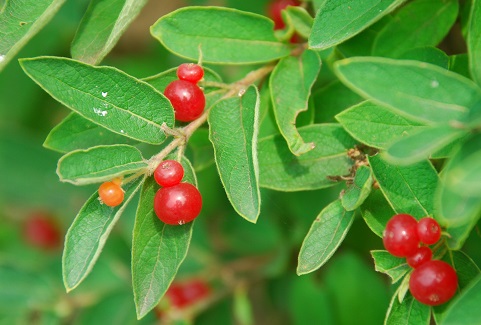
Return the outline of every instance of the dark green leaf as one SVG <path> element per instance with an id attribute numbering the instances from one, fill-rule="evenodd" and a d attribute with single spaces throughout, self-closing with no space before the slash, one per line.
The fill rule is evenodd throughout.
<path id="1" fill-rule="evenodd" d="M 321 62 L 317 53 L 308 50 L 298 57 L 287 57 L 281 60 L 276 66 L 270 78 L 270 88 L 276 120 L 280 131 L 286 140 L 292 153 L 296 155 L 300 155 L 314 149 L 314 144 L 304 142 L 296 128 L 296 120 L 299 113 L 308 110 L 308 102 L 311 92 L 311 88 L 316 80 L 321 67 Z"/>
<path id="2" fill-rule="evenodd" d="M 458 0 L 418 0 L 410 3 L 400 9 L 393 18 L 381 31 L 378 35 L 374 43 L 373 50 L 373 54 L 377 56 L 399 57 L 408 50 L 413 48 L 427 46 L 435 46 L 444 38 L 451 28 L 457 17 L 458 9 Z"/>
<path id="3" fill-rule="evenodd" d="M 335 63 L 335 71 L 339 77 L 345 84 L 364 97 L 385 105 L 395 111 L 412 119 L 429 123 L 447 123 L 463 117 L 475 103 L 479 102 L 481 98 L 481 90 L 472 81 L 457 74 L 428 63 L 406 60 L 396 60 L 384 58 L 368 57 L 360 57 L 342 60 Z"/>
<path id="4" fill-rule="evenodd" d="M 132 282 L 137 315 L 139 319 L 143 317 L 156 306 L 172 282 L 181 264 L 186 257 L 192 235 L 193 222 L 177 226 L 167 225 L 158 219 L 154 211 L 154 199 L 158 186 L 152 177 L 146 180 L 142 189 L 135 222 L 133 234 L 132 261 Z M 182 162 L 185 172 L 183 180 L 196 185 L 195 175 L 189 162 L 184 158 Z"/>
<path id="5" fill-rule="evenodd" d="M 161 144 L 165 139 L 165 135 L 160 126 L 165 123 L 172 128 L 174 123 L 174 112 L 168 99 L 146 83 L 136 79 L 112 67 L 94 67 L 71 59 L 51 57 L 41 57 L 39 58 L 21 60 L 21 65 L 27 74 L 53 97 L 66 106 L 85 118 L 114 132 L 136 140 L 153 144 Z"/>
<path id="6" fill-rule="evenodd" d="M 66 0 L 6 0 L 4 6 L 0 2 L 0 72 L 7 64 L 29 40 L 47 24 L 60 8 Z"/>
<path id="7" fill-rule="evenodd" d="M 229 199 L 235 210 L 244 218 L 251 222 L 256 222 L 260 212 L 259 169 L 257 158 L 257 141 L 259 117 L 259 93 L 255 87 L 249 87 L 242 96 L 227 98 L 220 101 L 211 109 L 208 120 L 210 128 L 209 138 L 214 146 L 215 159 L 221 179 Z"/>
<path id="8" fill-rule="evenodd" d="M 399 301 L 397 291 L 393 296 L 387 313 L 384 325 L 396 325 L 400 324 L 411 325 L 429 325 L 431 317 L 431 309 L 430 307 L 419 302 L 415 299 L 408 293 L 403 300 L 401 304 Z"/>
<path id="9" fill-rule="evenodd" d="M 392 255 L 388 252 L 383 250 L 372 250 L 371 254 L 374 260 L 375 266 L 375 270 L 379 272 L 383 273 L 389 276 L 392 280 L 393 284 L 399 281 L 411 268 L 406 262 L 406 258 L 399 258 Z"/>
<path id="10" fill-rule="evenodd" d="M 413 60 L 420 61 L 436 65 L 447 70 L 449 66 L 449 58 L 447 54 L 441 50 L 435 47 L 428 46 L 426 47 L 420 47 L 411 49 L 403 53 L 399 58 L 406 60 Z"/>
<path id="11" fill-rule="evenodd" d="M 315 123 L 329 123 L 336 122 L 335 115 L 360 102 L 363 101 L 362 97 L 345 86 L 339 81 L 335 80 L 324 87 L 313 93 L 311 97 L 314 103 L 315 109 Z"/>
<path id="12" fill-rule="evenodd" d="M 377 236 L 382 237 L 383 232 L 387 223 L 395 213 L 394 211 L 385 198 L 383 194 L 380 190 L 376 190 L 371 192 L 371 193 L 361 207 L 361 214 L 369 228 L 374 232 Z"/>
<path id="13" fill-rule="evenodd" d="M 67 290 L 70 291 L 77 287 L 91 271 L 101 252 L 112 229 L 129 203 L 143 183 L 143 177 L 139 179 L 123 186 L 125 193 L 125 197 L 123 203 L 115 208 L 109 207 L 101 203 L 97 193 L 91 196 L 79 212 L 69 229 L 66 236 L 62 262 L 64 284 Z"/>
<path id="14" fill-rule="evenodd" d="M 309 40 L 309 47 L 320 50 L 329 48 L 342 42 L 354 36 L 393 10 L 398 6 L 404 2 L 404 0 L 389 0 L 385 1 L 379 0 L 367 0 L 362 2 L 355 0 L 345 0 L 342 4 L 337 0 L 324 0 L 320 5 L 319 10 L 316 15 Z"/>
<path id="15" fill-rule="evenodd" d="M 352 183 L 347 185 L 347 188 L 341 199 L 342 204 L 344 208 L 348 211 L 352 211 L 359 207 L 366 199 L 369 195 L 371 191 L 373 179 L 370 167 L 364 166 L 360 166 L 356 171 L 354 179 Z"/>
<path id="16" fill-rule="evenodd" d="M 469 23 L 468 32 L 466 40 L 468 49 L 469 65 L 470 70 L 472 78 L 481 86 L 481 0 L 471 0 L 471 9 Z"/>
<path id="17" fill-rule="evenodd" d="M 194 170 L 197 172 L 206 168 L 215 163 L 214 154 L 214 150 L 212 144 L 209 139 L 209 129 L 199 129 L 193 133 L 189 139 L 187 148 L 186 155 L 192 163 Z"/>
<path id="18" fill-rule="evenodd" d="M 318 269 L 330 259 L 344 239 L 351 226 L 354 219 L 354 213 L 346 211 L 342 206 L 340 200 L 337 200 L 332 203 L 323 209 L 314 221 L 302 244 L 298 259 L 297 274 L 302 275 L 312 272 Z"/>
<path id="19" fill-rule="evenodd" d="M 386 198 L 397 213 L 407 213 L 412 215 L 418 219 L 425 216 L 433 216 L 433 203 L 434 195 L 438 182 L 438 176 L 433 166 L 427 161 L 420 162 L 416 164 L 408 166 L 400 166 L 392 165 L 381 158 L 379 154 L 368 158 L 375 177 L 380 187 Z"/>
<path id="20" fill-rule="evenodd" d="M 314 149 L 298 157 L 292 154 L 287 146 L 283 137 L 279 135 L 264 138 L 259 143 L 260 185 L 264 187 L 284 191 L 294 191 L 318 189 L 327 187 L 337 184 L 328 177 L 348 174 L 353 162 L 347 155 L 347 150 L 357 144 L 338 124 L 319 124 L 304 127 L 298 129 L 300 135 L 307 142 L 312 142 L 316 145 Z"/>
<path id="21" fill-rule="evenodd" d="M 447 239 L 447 245 L 449 249 L 454 250 L 458 250 L 462 248 L 465 242 L 471 233 L 471 232 L 476 225 L 479 219 L 479 216 L 474 218 L 468 223 L 458 226 L 447 226 L 446 232 L 450 235 Z M 464 204 L 475 206 L 477 210 L 474 212 L 478 213 L 481 209 L 479 198 L 471 198 L 474 202 L 469 202 Z M 444 199 L 458 200 L 461 202 L 467 199 L 456 193 L 452 193 Z"/>
<path id="22" fill-rule="evenodd" d="M 76 185 L 82 185 L 101 182 L 111 180 L 116 177 L 133 173 L 149 166 L 143 158 L 141 153 L 137 148 L 127 145 L 112 145 L 110 146 L 100 146 L 94 147 L 84 150 L 79 150 L 73 151 L 61 157 L 58 163 L 57 169 L 57 173 L 61 181 L 65 182 L 69 182 Z"/>
<path id="23" fill-rule="evenodd" d="M 202 52 L 203 61 L 207 63 L 232 64 L 241 64 L 267 62 L 289 55 L 289 47 L 276 39 L 274 35 L 273 22 L 263 16 L 228 8 L 216 7 L 197 7 L 192 6 L 179 9 L 160 18 L 151 28 L 151 34 L 161 42 L 167 49 L 180 56 L 193 60 L 197 60 Z"/>
<path id="24" fill-rule="evenodd" d="M 115 45 L 120 37 L 127 28 L 130 23 L 134 20 L 147 2 L 147 0 L 112 0 L 108 1 L 98 0 L 91 0 L 88 8 L 79 26 L 71 47 L 72 58 L 94 65 L 100 63 Z"/>

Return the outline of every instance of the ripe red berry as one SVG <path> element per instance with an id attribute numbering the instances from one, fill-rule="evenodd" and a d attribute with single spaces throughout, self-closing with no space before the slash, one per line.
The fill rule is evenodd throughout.
<path id="1" fill-rule="evenodd" d="M 406 257 L 412 255 L 416 251 L 419 246 L 419 240 L 417 232 L 417 222 L 415 218 L 407 214 L 399 214 L 392 217 L 387 224 L 383 234 L 383 242 L 386 249 L 389 252 L 393 255 L 399 257 Z"/>
<path id="2" fill-rule="evenodd" d="M 199 65 L 194 63 L 184 63 L 180 65 L 179 66 L 177 70 L 177 75 L 180 80 L 184 80 L 195 84 L 199 82 L 203 77 L 204 76 L 204 72 L 203 68 Z"/>
<path id="3" fill-rule="evenodd" d="M 171 225 L 182 225 L 195 219 L 200 213 L 202 206 L 202 198 L 200 193 L 194 185 L 187 183 L 180 183 L 170 187 L 162 187 L 157 192 L 154 199 L 154 210 L 159 219 L 165 223 Z"/>
<path id="4" fill-rule="evenodd" d="M 56 249 L 60 247 L 62 241 L 61 237 L 61 232 L 57 223 L 50 217 L 42 213 L 35 213 L 27 219 L 23 225 L 23 235 L 27 243 L 33 246 L 43 249 L 47 250 L 51 250 Z"/>
<path id="5" fill-rule="evenodd" d="M 117 182 L 105 182 L 100 185 L 98 192 L 100 198 L 102 202 L 106 205 L 110 207 L 114 207 L 119 205 L 123 202 L 124 198 L 124 191 Z"/>
<path id="6" fill-rule="evenodd" d="M 172 160 L 163 160 L 158 166 L 154 172 L 154 178 L 160 186 L 167 187 L 176 185 L 180 183 L 184 175 L 184 170 L 182 165 L 178 161 Z"/>
<path id="7" fill-rule="evenodd" d="M 411 266 L 412 268 L 416 268 L 428 261 L 432 260 L 432 252 L 430 248 L 425 246 L 420 246 L 415 252 L 415 253 L 407 257 L 407 264 Z"/>
<path id="8" fill-rule="evenodd" d="M 421 242 L 427 245 L 431 245 L 436 243 L 440 239 L 441 235 L 441 229 L 438 223 L 435 219 L 429 217 L 425 217 L 419 220 L 417 228 L 418 236 Z"/>
<path id="9" fill-rule="evenodd" d="M 165 295 L 167 296 L 170 302 L 171 306 L 178 308 L 183 308 L 193 304 L 198 301 L 206 297 L 210 294 L 210 287 L 203 281 L 198 279 L 194 279 L 187 282 L 181 283 L 174 283 L 170 286 Z"/>
<path id="10" fill-rule="evenodd" d="M 183 80 L 174 80 L 165 88 L 164 95 L 170 100 L 175 112 L 175 118 L 180 121 L 186 122 L 193 121 L 201 115 L 205 107 L 205 97 L 203 92 L 196 84 Z"/>
<path id="11" fill-rule="evenodd" d="M 450 265 L 445 262 L 437 260 L 432 260 L 423 264 L 414 270 L 409 281 L 409 289 L 414 298 L 424 304 L 432 306 L 443 304 L 451 299 L 454 295 L 457 288 L 458 280 L 456 272 Z"/>
<path id="12" fill-rule="evenodd" d="M 268 14 L 270 18 L 274 21 L 274 29 L 276 30 L 281 29 L 285 27 L 285 24 L 282 18 L 282 16 L 281 11 L 287 7 L 288 6 L 299 6 L 300 2 L 296 0 L 273 0 L 268 6 Z"/>

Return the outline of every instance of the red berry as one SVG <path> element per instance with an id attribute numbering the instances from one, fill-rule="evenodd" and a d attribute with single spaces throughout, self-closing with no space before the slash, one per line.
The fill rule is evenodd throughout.
<path id="1" fill-rule="evenodd" d="M 124 192 L 120 186 L 117 182 L 105 182 L 100 185 L 98 192 L 100 198 L 102 202 L 106 205 L 110 207 L 114 207 L 119 205 L 123 202 L 124 196 Z"/>
<path id="2" fill-rule="evenodd" d="M 437 260 L 432 260 L 423 264 L 414 270 L 409 281 L 409 289 L 414 298 L 424 304 L 432 306 L 443 304 L 451 299 L 454 295 L 457 289 L 458 279 L 455 270 L 450 265 L 445 262 Z"/>
<path id="3" fill-rule="evenodd" d="M 164 187 L 168 187 L 176 185 L 180 183 L 184 175 L 184 170 L 182 165 L 178 162 L 174 160 L 163 160 L 158 166 L 154 172 L 154 177 L 156 181 L 159 185 Z"/>
<path id="4" fill-rule="evenodd" d="M 419 240 L 417 232 L 417 222 L 415 218 L 407 214 L 399 214 L 392 217 L 387 224 L 383 234 L 383 242 L 386 249 L 389 252 L 393 255 L 399 257 L 406 257 L 412 255 L 416 251 L 419 246 Z"/>
<path id="5" fill-rule="evenodd" d="M 177 70 L 177 75 L 180 80 L 184 80 L 195 84 L 199 82 L 203 77 L 204 75 L 204 71 L 202 67 L 197 64 L 191 63 L 186 63 L 179 65 L 179 66 Z"/>
<path id="6" fill-rule="evenodd" d="M 432 252 L 430 248 L 425 246 L 420 246 L 415 252 L 415 253 L 407 257 L 407 262 L 412 268 L 416 268 L 419 266 L 432 259 Z"/>
<path id="7" fill-rule="evenodd" d="M 202 198 L 200 193 L 196 187 L 189 183 L 180 183 L 170 187 L 162 187 L 157 192 L 154 199 L 154 210 L 159 219 L 165 223 L 171 225 L 182 225 L 195 219 L 200 213 L 202 206 Z"/>
<path id="8" fill-rule="evenodd" d="M 183 80 L 174 80 L 165 88 L 164 94 L 170 101 L 175 111 L 175 118 L 180 121 L 187 122 L 194 120 L 201 115 L 205 107 L 205 97 L 203 92 L 196 84 Z"/>
<path id="9" fill-rule="evenodd" d="M 57 223 L 50 217 L 41 213 L 34 213 L 31 217 L 27 219 L 23 225 L 23 234 L 26 242 L 33 246 L 48 250 L 56 249 L 60 247 L 62 241 L 61 237 L 61 232 Z"/>
<path id="10" fill-rule="evenodd" d="M 203 281 L 198 279 L 194 279 L 187 282 L 181 283 L 174 283 L 170 286 L 165 295 L 167 296 L 170 302 L 171 306 L 178 308 L 182 308 L 191 305 L 196 302 L 208 296 L 210 292 L 210 287 Z"/>
<path id="11" fill-rule="evenodd" d="M 299 6 L 300 2 L 296 0 L 273 0 L 268 6 L 268 14 L 270 18 L 274 21 L 274 29 L 276 30 L 281 29 L 285 27 L 285 24 L 282 18 L 282 16 L 281 11 L 287 7 L 288 6 Z"/>
<path id="12" fill-rule="evenodd" d="M 417 228 L 418 236 L 421 242 L 427 245 L 431 245 L 436 243 L 440 239 L 441 235 L 441 229 L 438 223 L 435 219 L 429 217 L 425 217 L 419 220 Z"/>

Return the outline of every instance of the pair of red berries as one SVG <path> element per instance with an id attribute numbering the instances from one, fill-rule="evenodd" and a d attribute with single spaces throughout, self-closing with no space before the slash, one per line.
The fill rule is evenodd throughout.
<path id="1" fill-rule="evenodd" d="M 200 213 L 202 206 L 202 198 L 200 193 L 196 187 L 189 183 L 181 183 L 184 173 L 183 166 L 178 162 L 174 160 L 164 160 L 159 165 L 154 172 L 154 178 L 161 187 L 156 193 L 154 200 L 154 210 L 158 218 L 165 223 L 171 225 L 181 225 L 193 221 Z"/>
<path id="2" fill-rule="evenodd" d="M 414 298 L 427 305 L 433 306 L 442 304 L 450 300 L 454 295 L 457 289 L 458 280 L 456 272 L 448 263 L 438 260 L 432 260 L 432 252 L 430 248 L 426 246 L 420 246 L 421 243 L 425 245 L 431 245 L 437 243 L 441 235 L 441 228 L 435 219 L 427 217 L 420 219 L 419 222 L 412 216 L 407 214 L 399 214 L 392 217 L 387 224 L 383 236 L 383 242 L 386 250 L 396 257 L 406 257 L 407 262 L 414 270 L 411 275 L 409 283 L 409 289 Z"/>
<path id="3" fill-rule="evenodd" d="M 179 66 L 177 70 L 177 76 L 179 79 L 171 82 L 164 91 L 164 95 L 170 100 L 175 112 L 175 117 L 178 121 L 189 122 L 198 118 L 204 110 L 205 106 L 205 97 L 203 91 L 197 84 L 204 77 L 204 71 L 202 67 L 197 64 L 191 63 L 184 63 Z"/>

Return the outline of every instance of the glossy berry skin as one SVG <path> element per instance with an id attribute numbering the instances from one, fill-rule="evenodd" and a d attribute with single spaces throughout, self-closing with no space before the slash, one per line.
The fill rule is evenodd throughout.
<path id="1" fill-rule="evenodd" d="M 441 236 L 441 229 L 438 223 L 435 219 L 429 217 L 425 217 L 419 220 L 417 228 L 418 236 L 421 242 L 427 245 L 431 245 L 437 243 Z"/>
<path id="2" fill-rule="evenodd" d="M 203 92 L 196 84 L 183 80 L 174 80 L 165 88 L 164 95 L 170 100 L 175 112 L 175 117 L 178 121 L 187 122 L 193 121 L 201 115 L 205 107 L 205 97 Z"/>
<path id="3" fill-rule="evenodd" d="M 389 252 L 393 255 L 399 257 L 406 257 L 412 255 L 416 251 L 419 246 L 419 240 L 417 232 L 417 220 L 409 214 L 399 214 L 392 217 L 387 224 L 383 234 L 383 242 L 386 249 Z"/>
<path id="4" fill-rule="evenodd" d="M 288 6 L 299 6 L 301 2 L 294 0 L 273 0 L 268 6 L 268 15 L 274 22 L 274 29 L 276 30 L 281 29 L 285 27 L 285 24 L 282 18 L 282 16 L 281 11 L 287 7 Z"/>
<path id="5" fill-rule="evenodd" d="M 199 279 L 194 279 L 187 282 L 179 283 L 174 283 L 170 286 L 165 295 L 168 297 L 171 306 L 180 309 L 189 306 L 206 297 L 210 294 L 210 288 L 207 283 Z"/>
<path id="6" fill-rule="evenodd" d="M 102 202 L 106 205 L 110 207 L 114 207 L 119 205 L 123 202 L 124 198 L 124 192 L 120 186 L 117 182 L 105 182 L 100 185 L 98 192 L 100 198 Z"/>
<path id="7" fill-rule="evenodd" d="M 182 165 L 178 161 L 172 160 L 163 160 L 158 166 L 154 172 L 154 178 L 159 185 L 163 187 L 168 187 L 176 185 L 180 183 L 184 175 L 184 169 Z"/>
<path id="8" fill-rule="evenodd" d="M 38 248 L 46 250 L 53 250 L 60 248 L 62 241 L 62 237 L 61 232 L 57 223 L 53 219 L 48 216 L 41 213 L 35 213 L 27 219 L 23 225 L 22 231 L 26 242 L 31 245 Z"/>
<path id="9" fill-rule="evenodd" d="M 448 263 L 438 260 L 432 260 L 423 264 L 414 270 L 409 281 L 409 289 L 414 298 L 424 304 L 434 306 L 442 304 L 448 301 L 453 297 L 457 290 L 458 280 L 456 272 Z"/>
<path id="10" fill-rule="evenodd" d="M 157 192 L 154 199 L 154 210 L 158 218 L 165 223 L 171 225 L 182 225 L 195 219 L 200 213 L 202 206 L 202 198 L 200 193 L 196 187 L 189 183 L 180 183 L 170 187 L 162 187 Z"/>
<path id="11" fill-rule="evenodd" d="M 204 75 L 204 71 L 202 67 L 197 64 L 191 63 L 184 63 L 180 65 L 179 66 L 177 70 L 177 76 L 180 80 L 184 80 L 195 84 L 199 82 L 203 77 Z"/>
<path id="12" fill-rule="evenodd" d="M 416 250 L 414 254 L 411 255 L 406 258 L 407 264 L 413 268 L 416 268 L 428 261 L 432 260 L 432 252 L 430 248 L 425 246 L 421 246 Z"/>

